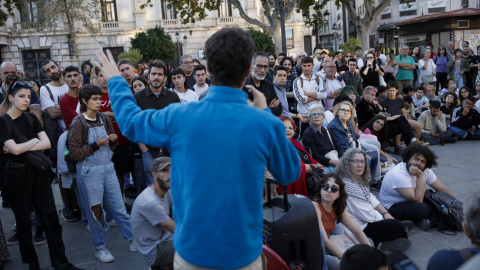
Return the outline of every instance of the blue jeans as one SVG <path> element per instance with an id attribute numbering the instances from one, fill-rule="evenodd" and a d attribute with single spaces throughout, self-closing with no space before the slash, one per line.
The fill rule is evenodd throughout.
<path id="1" fill-rule="evenodd" d="M 127 214 L 114 168 L 113 162 L 106 163 L 108 164 L 94 165 L 86 163 L 77 164 L 77 173 L 82 177 L 77 177 L 77 182 L 80 195 L 86 211 L 92 239 L 93 246 L 97 249 L 101 249 L 105 247 L 105 232 L 110 228 L 107 224 L 105 211 L 103 209 L 108 210 L 112 215 L 125 239 L 131 241 L 133 237 L 130 220 L 130 216 Z M 102 214 L 100 220 L 96 219 L 90 207 L 94 206 L 99 204 L 103 204 L 102 209 Z"/>
<path id="2" fill-rule="evenodd" d="M 466 129 L 461 129 L 457 127 L 451 126 L 448 127 L 448 128 L 454 135 L 458 136 L 463 139 L 465 139 L 468 134 L 468 130 Z M 471 134 L 475 135 L 480 136 L 480 129 L 477 129 Z"/>
<path id="3" fill-rule="evenodd" d="M 153 153 L 149 151 L 145 151 L 147 152 L 142 152 L 143 168 L 145 176 L 146 182 L 146 186 L 144 187 L 147 187 L 152 184 L 153 184 L 153 180 L 154 180 L 152 175 L 151 166 L 154 160 L 157 158 L 162 156 L 162 152 L 154 153 Z"/>
<path id="4" fill-rule="evenodd" d="M 457 87 L 459 89 L 464 86 L 465 86 L 464 81 L 463 75 L 460 74 L 460 72 L 454 72 L 454 75 Z"/>

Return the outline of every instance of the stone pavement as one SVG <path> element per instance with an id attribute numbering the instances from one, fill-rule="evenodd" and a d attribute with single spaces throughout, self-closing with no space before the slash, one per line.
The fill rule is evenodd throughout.
<path id="1" fill-rule="evenodd" d="M 147 269 L 148 267 L 139 254 L 128 251 L 128 244 L 115 226 L 107 232 L 107 247 L 115 257 L 115 261 L 111 263 L 101 263 L 95 259 L 90 236 L 80 221 L 72 223 L 65 222 L 60 218 L 63 229 L 63 236 L 69 260 L 79 267 L 90 270 L 99 269 L 114 269 L 118 270 L 127 269 Z M 434 170 L 440 180 L 450 188 L 457 198 L 464 200 L 470 193 L 480 191 L 480 179 L 479 175 L 480 159 L 480 141 L 468 142 L 461 141 L 454 144 L 448 144 L 444 146 L 429 146 L 439 156 L 438 165 Z M 470 242 L 462 231 L 453 236 L 443 234 L 434 229 L 425 233 L 416 226 L 409 236 L 412 242 L 410 249 L 405 252 L 416 264 L 421 269 L 426 269 L 429 258 L 439 249 L 459 249 L 469 246 Z M 8 246 L 11 256 L 5 266 L 6 270 L 15 270 L 28 269 L 27 265 L 22 264 L 18 245 Z M 11 228 L 14 218 L 10 209 L 0 207 L 0 216 L 7 239 L 11 234 Z M 40 260 L 41 268 L 50 269 L 50 265 L 47 244 L 36 247 Z M 58 210 L 60 210 L 61 202 L 57 183 L 53 187 Z"/>

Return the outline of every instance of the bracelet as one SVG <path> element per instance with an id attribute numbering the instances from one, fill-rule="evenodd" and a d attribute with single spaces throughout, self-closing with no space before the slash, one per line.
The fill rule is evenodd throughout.
<path id="1" fill-rule="evenodd" d="M 388 214 L 390 213 L 387 211 L 383 213 L 382 216 L 382 218 L 385 214 L 389 213 Z"/>

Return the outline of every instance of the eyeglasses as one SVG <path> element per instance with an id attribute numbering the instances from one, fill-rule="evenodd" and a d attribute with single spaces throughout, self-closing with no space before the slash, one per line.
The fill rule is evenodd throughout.
<path id="1" fill-rule="evenodd" d="M 324 114 L 322 113 L 313 113 L 315 114 L 311 114 L 311 116 L 312 118 L 324 116 Z"/>
<path id="2" fill-rule="evenodd" d="M 186 65 L 190 64 L 194 64 L 193 63 L 192 61 L 187 61 L 189 62 L 184 62 L 181 64 L 188 64 Z"/>
<path id="3" fill-rule="evenodd" d="M 266 70 L 270 67 L 268 65 L 264 65 L 257 64 L 256 63 L 255 68 L 259 70 L 265 69 Z"/>
<path id="4" fill-rule="evenodd" d="M 347 109 L 339 109 L 339 111 L 345 114 L 347 114 L 351 113 L 351 110 Z"/>
<path id="5" fill-rule="evenodd" d="M 329 191 L 329 188 L 332 193 L 337 193 L 339 191 L 339 187 L 338 187 L 334 185 L 330 186 L 329 184 L 324 184 L 323 183 L 322 188 L 324 191 Z"/>
<path id="6" fill-rule="evenodd" d="M 20 81 L 16 81 L 13 86 L 12 89 L 14 89 L 17 85 L 20 86 L 24 87 L 33 88 L 33 85 L 29 82 Z"/>
<path id="7" fill-rule="evenodd" d="M 365 161 L 363 160 L 350 160 L 350 163 L 354 165 L 363 165 L 361 166 L 365 165 Z"/>
<path id="8" fill-rule="evenodd" d="M 366 57 L 366 59 L 374 59 L 374 57 Z"/>
<path id="9" fill-rule="evenodd" d="M 375 121 L 376 124 L 381 126 L 383 129 L 384 125 L 384 124 L 381 123 L 381 122 L 377 120 L 378 121 Z"/>
<path id="10" fill-rule="evenodd" d="M 325 68 L 336 69 L 336 66 L 334 65 L 330 66 L 328 66 Z"/>
<path id="11" fill-rule="evenodd" d="M 352 58 L 354 56 L 350 55 L 346 55 L 345 58 Z"/>

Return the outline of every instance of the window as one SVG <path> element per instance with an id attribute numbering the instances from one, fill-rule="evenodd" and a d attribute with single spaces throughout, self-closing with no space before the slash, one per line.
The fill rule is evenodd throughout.
<path id="1" fill-rule="evenodd" d="M 391 19 L 391 13 L 389 14 L 382 14 L 381 17 L 382 20 L 389 19 Z"/>
<path id="2" fill-rule="evenodd" d="M 232 6 L 230 2 L 229 1 L 225 1 L 219 6 L 218 13 L 218 17 L 232 17 Z"/>
<path id="3" fill-rule="evenodd" d="M 116 0 L 103 0 L 101 1 L 102 21 L 105 22 L 117 22 L 118 20 L 117 15 L 116 4 Z"/>
<path id="4" fill-rule="evenodd" d="M 409 10 L 405 11 L 401 11 L 400 14 L 401 18 L 403 16 L 408 16 L 417 15 L 417 10 Z"/>
<path id="5" fill-rule="evenodd" d="M 438 8 L 429 8 L 428 11 L 429 14 L 436 13 L 441 13 L 446 11 L 446 8 L 444 7 L 440 7 Z"/>
<path id="6" fill-rule="evenodd" d="M 164 20 L 178 19 L 177 18 L 176 13 L 175 13 L 173 5 L 169 8 L 168 7 L 168 1 L 166 0 L 161 0 L 162 18 Z"/>
<path id="7" fill-rule="evenodd" d="M 34 0 L 24 0 L 23 14 L 22 15 L 21 21 L 24 22 L 40 22 L 41 20 L 39 16 L 40 11 L 41 9 Z"/>

